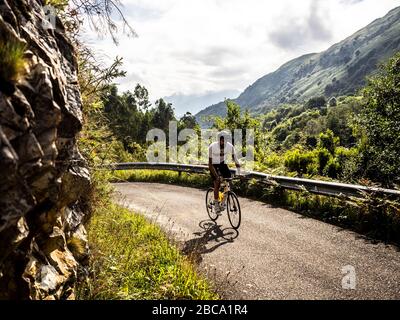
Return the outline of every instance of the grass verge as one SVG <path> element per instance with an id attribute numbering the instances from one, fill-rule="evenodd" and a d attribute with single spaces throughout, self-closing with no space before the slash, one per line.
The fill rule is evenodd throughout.
<path id="1" fill-rule="evenodd" d="M 156 225 L 148 221 L 143 217 L 104 199 L 94 209 L 88 228 L 89 241 L 92 253 L 89 265 L 89 274 L 77 284 L 77 299 L 116 300 L 132 299 L 142 300 L 153 299 L 180 299 L 213 300 L 219 298 L 212 286 L 205 278 L 197 272 L 195 265 L 174 246 L 162 230 Z"/>

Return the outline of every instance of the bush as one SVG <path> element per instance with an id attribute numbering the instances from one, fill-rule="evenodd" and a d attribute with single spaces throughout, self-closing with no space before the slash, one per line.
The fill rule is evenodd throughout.
<path id="1" fill-rule="evenodd" d="M 337 103 L 337 99 L 334 97 L 332 97 L 329 101 L 328 103 L 330 107 L 336 107 L 338 102 Z"/>
<path id="2" fill-rule="evenodd" d="M 279 125 L 272 131 L 272 135 L 274 136 L 277 141 L 281 143 L 286 140 L 286 139 L 290 133 L 289 129 L 285 126 L 283 125 Z"/>
<path id="3" fill-rule="evenodd" d="M 307 165 L 307 173 L 309 176 L 313 176 L 318 175 L 319 171 L 319 166 L 316 160 L 315 161 L 315 156 L 313 156 L 313 161 Z"/>
<path id="4" fill-rule="evenodd" d="M 331 178 L 336 179 L 341 172 L 341 167 L 339 161 L 335 158 L 331 157 L 328 162 L 325 168 L 324 169 L 324 175 L 325 175 Z"/>
<path id="5" fill-rule="evenodd" d="M 336 150 L 335 155 L 340 163 L 343 164 L 346 160 L 350 158 L 355 157 L 358 155 L 358 149 L 354 148 L 349 149 L 342 147 L 338 147 Z"/>
<path id="6" fill-rule="evenodd" d="M 328 150 L 323 148 L 324 149 L 319 149 L 317 150 L 317 154 L 319 173 L 322 175 L 324 172 L 325 168 L 332 157 L 332 155 Z"/>
<path id="7" fill-rule="evenodd" d="M 283 163 L 283 159 L 278 154 L 274 153 L 272 153 L 266 157 L 263 164 L 270 168 L 274 169 L 280 167 Z"/>
<path id="8" fill-rule="evenodd" d="M 293 147 L 295 145 L 300 142 L 301 138 L 301 134 L 296 131 L 288 136 L 287 137 L 284 142 L 283 144 L 283 148 L 285 149 L 289 149 Z"/>
<path id="9" fill-rule="evenodd" d="M 341 170 L 340 179 L 346 182 L 355 182 L 358 173 L 358 169 L 360 164 L 360 154 L 357 148 L 348 149 L 344 148 L 339 148 L 336 152 L 336 156 L 341 166 Z"/>
<path id="10" fill-rule="evenodd" d="M 306 103 L 306 107 L 309 108 L 321 108 L 326 106 L 327 104 L 326 98 L 323 96 L 319 96 L 321 97 L 316 97 L 312 98 Z"/>
<path id="11" fill-rule="evenodd" d="M 318 139 L 314 136 L 307 136 L 306 141 L 306 145 L 311 148 L 315 148 L 318 144 Z"/>
<path id="12" fill-rule="evenodd" d="M 314 156 L 312 152 L 308 152 L 304 153 L 304 151 L 297 149 L 296 149 L 292 151 L 288 151 L 285 155 L 285 166 L 288 170 L 292 172 L 296 172 L 302 175 L 307 173 L 310 165 L 314 162 Z"/>
<path id="13" fill-rule="evenodd" d="M 332 155 L 334 155 L 336 147 L 339 145 L 340 141 L 340 139 L 339 138 L 334 136 L 334 133 L 330 130 L 328 129 L 325 133 L 321 133 L 319 137 L 320 141 L 319 144 L 319 148 L 328 150 Z"/>

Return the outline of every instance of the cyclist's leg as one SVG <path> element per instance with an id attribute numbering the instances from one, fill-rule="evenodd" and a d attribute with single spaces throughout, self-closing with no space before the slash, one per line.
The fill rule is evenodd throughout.
<path id="1" fill-rule="evenodd" d="M 229 179 L 232 178 L 232 175 L 230 170 L 227 164 L 223 163 L 222 163 L 219 168 L 221 176 L 225 179 Z"/>
<path id="2" fill-rule="evenodd" d="M 226 163 L 222 163 L 220 166 L 220 173 L 221 175 L 224 179 L 228 179 L 232 178 L 232 175 L 230 170 Z M 222 205 L 224 206 L 226 204 L 227 196 L 228 195 L 226 195 Z"/>
<path id="3" fill-rule="evenodd" d="M 217 201 L 218 201 L 219 197 L 220 182 L 219 179 L 215 179 L 214 182 L 214 200 Z"/>
<path id="4" fill-rule="evenodd" d="M 220 181 L 219 177 L 220 173 L 220 166 L 216 164 L 213 164 L 214 168 L 217 174 L 217 176 L 215 176 L 212 174 L 213 181 L 214 193 L 214 200 L 217 202 L 219 198 Z"/>
<path id="5" fill-rule="evenodd" d="M 217 176 L 212 178 L 214 179 L 214 204 L 215 212 L 217 215 L 221 215 L 221 206 L 219 202 L 219 196 L 220 184 L 220 179 L 219 179 L 221 175 L 220 166 L 219 164 L 215 164 L 214 167 L 217 174 Z"/>

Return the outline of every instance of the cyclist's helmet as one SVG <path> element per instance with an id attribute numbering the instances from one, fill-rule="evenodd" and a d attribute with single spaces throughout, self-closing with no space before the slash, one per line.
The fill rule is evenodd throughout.
<path id="1" fill-rule="evenodd" d="M 221 139 L 229 138 L 230 134 L 228 131 L 224 130 L 224 131 L 219 132 L 217 136 L 219 142 L 220 140 L 221 142 Z"/>

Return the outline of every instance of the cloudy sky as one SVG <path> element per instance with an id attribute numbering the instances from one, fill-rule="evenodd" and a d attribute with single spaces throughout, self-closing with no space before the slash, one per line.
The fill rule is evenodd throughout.
<path id="1" fill-rule="evenodd" d="M 124 57 L 124 68 L 127 72 L 127 77 L 118 81 L 122 90 L 133 89 L 136 83 L 141 83 L 149 89 L 152 100 L 162 97 L 173 96 L 172 100 L 180 101 L 176 112 L 181 115 L 185 110 L 181 103 L 186 103 L 188 109 L 193 112 L 214 102 L 218 102 L 225 97 L 234 98 L 257 79 L 274 70 L 287 61 L 302 54 L 322 51 L 387 13 L 391 9 L 400 5 L 400 0 L 245 0 L 122 0 L 124 15 L 138 34 L 138 38 L 128 38 L 123 35 L 119 36 L 120 43 L 116 47 L 108 37 L 101 39 L 89 28 L 83 37 L 92 47 L 103 54 L 106 60 L 118 56 Z"/>

